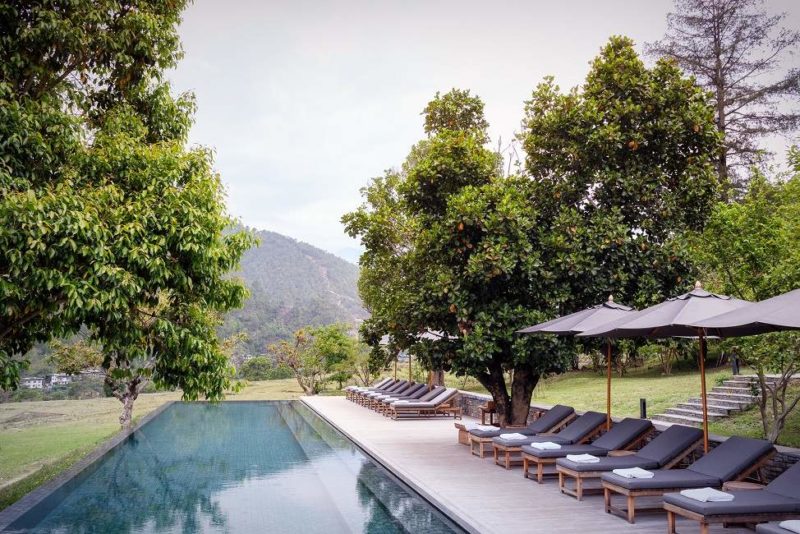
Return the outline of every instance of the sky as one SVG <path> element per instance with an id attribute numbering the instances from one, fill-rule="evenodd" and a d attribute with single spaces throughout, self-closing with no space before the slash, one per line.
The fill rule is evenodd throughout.
<path id="1" fill-rule="evenodd" d="M 592 60 L 612 34 L 628 35 L 642 52 L 644 43 L 662 38 L 672 0 L 570 0 L 566 1 L 520 0 L 196 0 L 186 11 L 180 31 L 186 56 L 169 76 L 177 92 L 194 91 L 199 106 L 190 142 L 214 148 L 216 166 L 227 188 L 229 212 L 248 226 L 282 233 L 356 262 L 361 246 L 345 234 L 339 218 L 361 204 L 359 189 L 387 169 L 400 166 L 412 145 L 424 137 L 421 112 L 434 95 L 454 88 L 469 89 L 483 99 L 493 143 L 507 144 L 519 129 L 525 101 L 545 76 L 552 75 L 563 90 L 581 84 Z M 789 12 L 785 25 L 800 29 L 800 6 L 793 0 L 768 0 L 764 7 L 771 12 Z M 769 148 L 780 153 L 788 142 L 783 139 L 770 139 Z"/>

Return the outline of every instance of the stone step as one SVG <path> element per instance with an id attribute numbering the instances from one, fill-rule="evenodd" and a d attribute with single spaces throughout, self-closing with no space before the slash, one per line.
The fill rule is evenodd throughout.
<path id="1" fill-rule="evenodd" d="M 708 404 L 726 408 L 736 411 L 740 411 L 745 409 L 752 405 L 752 402 L 743 402 L 736 400 L 721 399 L 717 398 L 709 397 L 707 401 Z M 687 402 L 700 406 L 701 400 L 698 398 L 690 398 Z"/>
<path id="2" fill-rule="evenodd" d="M 736 394 L 753 395 L 754 393 L 752 388 L 748 387 L 742 387 L 720 386 L 716 386 L 712 388 L 711 392 L 716 393 L 729 393 Z"/>
<path id="3" fill-rule="evenodd" d="M 724 406 L 714 403 L 707 403 L 707 408 L 709 411 L 720 415 L 727 416 L 732 412 L 740 411 L 740 408 L 738 404 L 734 407 L 728 406 Z M 696 402 L 689 401 L 680 403 L 675 407 L 678 408 L 693 410 L 702 411 L 702 405 L 699 400 Z"/>
<path id="4" fill-rule="evenodd" d="M 674 416 L 678 416 L 690 418 L 696 418 L 702 420 L 703 415 L 702 410 L 689 409 L 685 408 L 668 408 L 666 411 L 666 415 Z M 727 414 L 708 410 L 708 421 L 715 421 L 727 417 Z"/>
<path id="5" fill-rule="evenodd" d="M 751 395 L 732 393 L 711 392 L 707 396 L 708 399 L 718 399 L 723 400 L 736 401 L 740 403 L 749 405 L 756 401 L 757 398 Z"/>
<path id="6" fill-rule="evenodd" d="M 657 414 L 650 418 L 655 423 L 661 422 L 682 424 L 689 426 L 698 426 L 702 425 L 702 419 L 700 418 L 681 416 L 677 415 L 665 414 Z"/>
<path id="7" fill-rule="evenodd" d="M 758 380 L 755 378 L 738 378 L 738 377 L 723 381 L 723 385 L 727 386 L 738 387 L 750 387 L 753 385 L 758 385 Z M 777 379 L 771 378 L 765 378 L 766 382 L 773 383 L 777 381 Z"/>

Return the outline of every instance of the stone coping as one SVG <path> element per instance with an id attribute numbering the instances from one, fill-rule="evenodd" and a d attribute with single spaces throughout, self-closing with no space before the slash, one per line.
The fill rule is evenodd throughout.
<path id="1" fill-rule="evenodd" d="M 145 416 L 134 426 L 127 430 L 122 430 L 107 440 L 100 444 L 88 454 L 71 467 L 54 478 L 31 491 L 11 505 L 0 511 L 0 531 L 4 530 L 23 515 L 41 503 L 87 469 L 98 466 L 97 462 L 126 440 L 134 433 L 152 420 L 177 401 L 169 401 L 155 409 Z"/>

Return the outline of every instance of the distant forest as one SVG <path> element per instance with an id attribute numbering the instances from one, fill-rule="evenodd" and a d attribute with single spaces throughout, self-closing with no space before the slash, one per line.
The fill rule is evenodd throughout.
<path id="1" fill-rule="evenodd" d="M 282 339 L 288 339 L 295 330 L 308 325 L 316 326 L 334 323 L 345 323 L 354 327 L 367 316 L 357 292 L 358 266 L 313 246 L 274 232 L 256 231 L 261 243 L 259 247 L 249 250 L 242 259 L 241 270 L 233 275 L 244 279 L 251 293 L 244 307 L 229 313 L 219 331 L 222 338 L 244 331 L 249 338 L 236 350 L 238 356 L 264 354 L 268 345 Z M 39 344 L 27 354 L 32 365 L 23 374 L 27 376 L 38 376 L 54 372 L 54 368 L 47 362 L 49 347 Z"/>
<path id="2" fill-rule="evenodd" d="M 250 355 L 264 353 L 268 344 L 287 338 L 296 330 L 304 326 L 343 323 L 355 326 L 367 316 L 357 292 L 358 267 L 334 255 L 307 244 L 274 232 L 257 231 L 261 245 L 247 252 L 243 258 L 240 271 L 234 275 L 243 277 L 252 295 L 243 308 L 230 313 L 219 331 L 222 338 L 246 331 L 248 339 L 238 352 Z"/>

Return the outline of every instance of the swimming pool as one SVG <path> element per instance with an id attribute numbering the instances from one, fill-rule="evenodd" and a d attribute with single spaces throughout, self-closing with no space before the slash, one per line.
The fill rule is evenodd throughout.
<path id="1" fill-rule="evenodd" d="M 462 532 L 454 524 L 369 458 L 351 442 L 299 401 L 279 402 L 174 403 L 67 484 L 20 517 L 3 532 L 64 533 L 112 532 L 116 533 L 209 532 L 242 533 L 254 532 L 339 533 Z"/>

